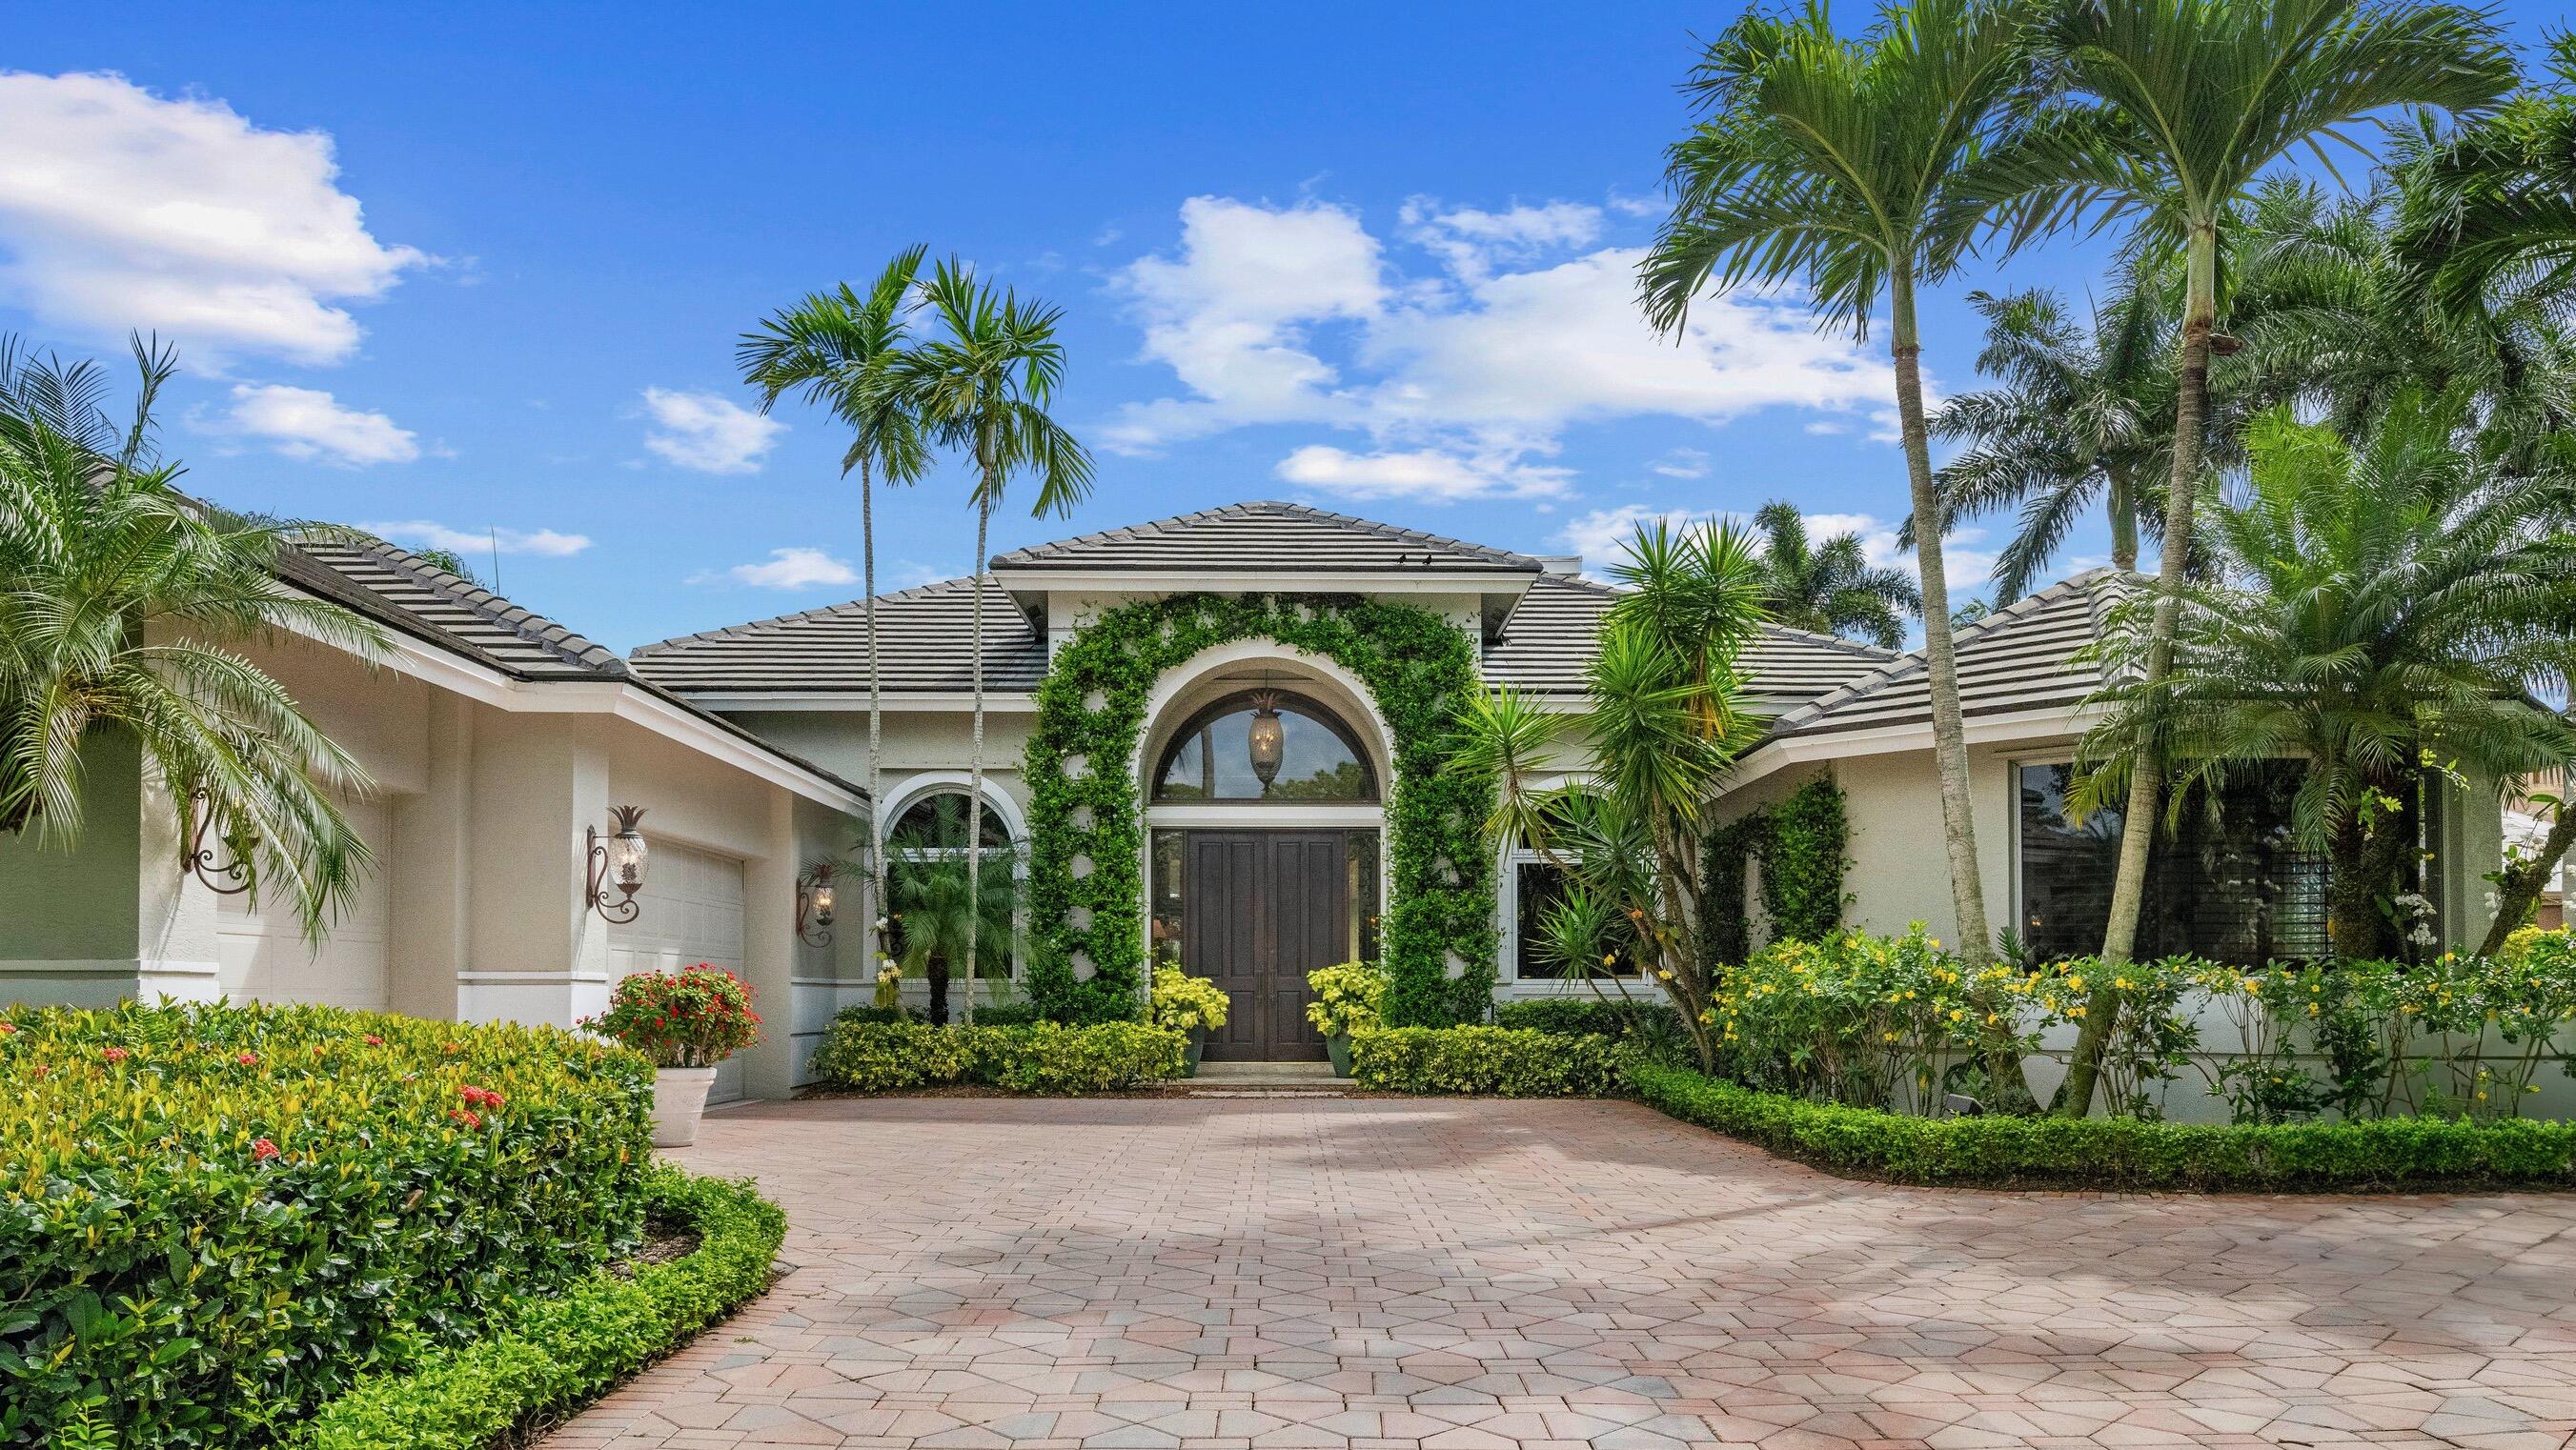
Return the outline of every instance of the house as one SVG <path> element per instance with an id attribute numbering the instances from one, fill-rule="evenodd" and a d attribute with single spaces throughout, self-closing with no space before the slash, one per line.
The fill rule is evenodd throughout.
<path id="1" fill-rule="evenodd" d="M 834 1010 L 869 1000 L 873 960 L 861 871 L 843 876 L 838 924 L 815 919 L 811 869 L 862 860 L 872 819 L 918 854 L 967 857 L 975 581 L 938 582 L 879 598 L 883 810 L 863 798 L 870 666 L 861 604 L 842 604 L 660 642 L 625 658 L 391 545 L 309 545 L 280 565 L 287 583 L 381 623 L 394 647 L 375 663 L 299 638 L 249 650 L 377 780 L 349 809 L 377 858 L 370 880 L 319 945 L 302 941 L 289 909 L 236 889 L 220 844 L 179 840 L 134 760 L 91 763 L 91 828 L 73 855 L 0 838 L 0 1000 L 91 1002 L 160 995 L 326 1001 L 439 1017 L 572 1023 L 598 1010 L 621 973 L 706 960 L 741 971 L 758 992 L 772 1036 L 727 1071 L 722 1093 L 783 1096 Z M 1290 504 L 1245 503 L 1038 545 L 997 556 L 983 587 L 986 799 L 977 846 L 1025 880 L 1024 932 L 985 969 L 978 1000 L 1024 995 L 1125 1008 L 1148 960 L 1177 960 L 1229 990 L 1238 1008 L 1210 1056 L 1278 1060 L 1322 1053 L 1302 1014 L 1307 970 L 1354 957 L 1409 962 L 1455 992 L 1453 1006 L 1593 990 L 1531 948 L 1554 868 L 1528 848 L 1492 849 L 1437 768 L 1451 697 L 1483 682 L 1576 712 L 1600 621 L 1616 596 L 1569 559 L 1536 557 Z M 2116 813 L 2067 819 L 2068 765 L 2102 679 L 2081 654 L 2128 583 L 2092 570 L 1997 611 L 1957 634 L 1980 859 L 1991 918 L 2041 953 L 2090 951 L 2106 910 Z M 1917 919 L 1954 934 L 1922 657 L 1766 625 L 1739 661 L 1751 711 L 1771 722 L 1715 804 L 1725 821 L 1829 774 L 1847 798 L 1849 924 L 1892 934 Z M 2323 873 L 2284 830 L 2286 780 L 2252 781 L 2215 816 L 2192 813 L 2156 855 L 2143 947 L 2257 961 L 2320 949 Z M 2453 940 L 2483 930 L 2481 880 L 2502 849 L 2496 802 L 2459 797 L 2431 812 L 2427 887 Z M 640 807 L 649 868 L 633 899 L 594 885 L 614 806 Z M 1560 779 L 1579 784 L 1586 762 L 1566 753 Z"/>
<path id="2" fill-rule="evenodd" d="M 1134 708 L 1096 687 L 1058 710 L 1133 717 L 1125 761 L 1066 761 L 1089 773 L 1123 771 L 1140 827 L 1129 846 L 1140 857 L 1105 890 L 1045 877 L 1098 871 L 1086 856 L 1052 864 L 1030 837 L 1051 785 L 1023 772 L 1046 705 L 1048 678 L 1086 630 L 1189 595 L 1335 597 L 1428 612 L 1469 640 L 1480 679 L 1574 711 L 1610 589 L 1581 576 L 1579 560 L 1538 558 L 1287 503 L 1223 507 L 1022 549 L 993 558 L 985 596 L 987 847 L 1016 851 L 1047 914 L 1111 920 L 1143 951 L 1219 981 L 1239 1007 L 1211 1057 L 1295 1058 L 1321 1052 L 1299 1013 L 1307 969 L 1381 952 L 1380 930 L 1402 911 L 1388 818 L 1401 748 L 1382 703 L 1348 662 L 1271 637 L 1228 638 L 1154 670 Z M 1959 654 L 1988 911 L 2038 950 L 2082 953 L 2099 945 L 2117 813 L 2069 823 L 2063 795 L 2099 673 L 2076 658 L 2125 584 L 2098 569 L 2067 580 L 1961 630 Z M 1766 625 L 1741 662 L 1754 710 L 1775 723 L 1731 779 L 1720 818 L 1763 806 L 1820 773 L 1841 782 L 1852 827 L 1849 922 L 1892 933 L 1917 919 L 1954 932 L 1922 657 Z M 668 640 L 632 654 L 638 676 L 851 779 L 865 769 L 867 664 L 861 607 L 855 602 Z M 2285 780 L 2253 783 L 2213 821 L 2195 815 L 2155 856 L 2146 943 L 2254 961 L 2322 949 L 2323 866 L 2287 844 Z M 974 581 L 953 579 L 880 598 L 884 821 L 962 855 Z M 1528 949 L 1552 868 L 1526 848 L 1497 854 L 1482 948 L 1449 952 L 1453 976 L 1489 958 L 1499 999 L 1584 991 Z M 2477 908 L 2473 862 L 2495 858 L 2496 810 L 2464 801 L 2441 813 L 2438 898 L 2466 924 Z M 1026 983 L 1053 942 L 1079 977 L 1113 940 L 1036 921 L 1008 969 Z M 986 980 L 981 1001 L 1010 989 Z"/>
<path id="3" fill-rule="evenodd" d="M 285 686 L 327 735 L 356 756 L 376 787 L 343 807 L 375 858 L 371 871 L 319 944 L 305 941 L 291 900 L 246 888 L 219 840 L 179 840 L 171 807 L 132 756 L 94 745 L 86 761 L 87 829 L 71 853 L 0 835 L 0 1001 L 107 1003 L 122 997 L 317 1002 L 460 1020 L 511 1019 L 568 1025 L 605 1008 L 612 981 L 631 970 L 708 961 L 738 971 L 756 988 L 771 1040 L 725 1067 L 721 1094 L 783 1095 L 843 994 L 838 974 L 865 975 L 864 949 L 799 919 L 799 877 L 812 862 L 840 857 L 865 833 L 866 803 L 854 786 L 637 676 L 614 652 L 394 546 L 312 544 L 284 555 L 277 570 L 289 588 L 339 603 L 381 626 L 392 647 L 373 662 L 300 636 L 246 644 L 242 652 Z M 614 806 L 638 807 L 649 853 L 640 890 L 592 889 Z"/>

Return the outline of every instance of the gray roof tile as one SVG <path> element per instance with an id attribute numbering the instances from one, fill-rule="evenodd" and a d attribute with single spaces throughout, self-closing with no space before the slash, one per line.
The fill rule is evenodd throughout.
<path id="1" fill-rule="evenodd" d="M 1264 501 L 1244 503 L 1034 546 L 994 557 L 991 567 L 1005 571 L 1145 570 L 1182 573 L 1297 572 L 1394 572 L 1420 569 L 1517 575 L 1538 574 L 1545 566 L 1536 558 L 1289 503 Z"/>
<path id="2" fill-rule="evenodd" d="M 1967 717 L 2053 708 L 2073 709 L 2101 688 L 2103 678 L 2098 666 L 2074 659 L 2076 652 L 2099 637 L 2105 614 L 2135 587 L 2134 577 L 2096 568 L 2070 577 L 1960 629 L 1955 636 L 1962 712 Z M 1924 655 L 1918 650 L 1896 658 L 1880 669 L 1783 716 L 1774 724 L 1773 738 L 1818 736 L 1867 729 L 1926 725 L 1930 719 L 1930 695 Z"/>
<path id="3" fill-rule="evenodd" d="M 641 646 L 631 657 L 632 668 L 647 679 L 679 691 L 843 692 L 867 689 L 866 627 L 862 602 L 851 602 Z M 878 597 L 877 625 L 883 647 L 882 684 L 886 690 L 918 693 L 972 689 L 971 625 L 973 580 L 948 580 Z M 1048 651 L 1044 637 L 1014 600 L 996 584 L 988 584 L 984 601 L 985 683 L 989 691 L 1033 691 L 1047 669 Z"/>
<path id="4" fill-rule="evenodd" d="M 287 580 L 369 615 L 380 622 L 430 640 L 502 672 L 521 678 L 626 678 L 628 668 L 616 653 L 484 588 L 388 543 L 306 540 L 280 559 L 280 572 Z"/>
<path id="5" fill-rule="evenodd" d="M 1500 640 L 1487 648 L 1484 670 L 1489 681 L 1541 695 L 1580 695 L 1600 621 L 1618 594 L 1610 587 L 1577 577 L 1549 574 L 1535 581 L 1514 610 Z M 1875 671 L 1897 657 L 1891 652 L 1829 636 L 1766 624 L 1738 661 L 1754 694 L 1765 700 L 1806 701 Z"/>

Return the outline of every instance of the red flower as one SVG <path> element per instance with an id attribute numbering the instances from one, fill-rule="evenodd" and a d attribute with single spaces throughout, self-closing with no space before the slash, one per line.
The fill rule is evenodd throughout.
<path id="1" fill-rule="evenodd" d="M 280 1149 L 269 1138 L 263 1137 L 254 1141 L 252 1148 L 255 1160 L 264 1162 L 280 1155 Z"/>
<path id="2" fill-rule="evenodd" d="M 496 1110 L 503 1105 L 504 1097 L 500 1092 L 469 1084 L 460 1086 L 459 1094 L 469 1105 Z"/>
<path id="3" fill-rule="evenodd" d="M 442 1052 L 452 1055 L 462 1051 L 461 1044 L 450 1042 L 442 1045 Z"/>
<path id="4" fill-rule="evenodd" d="M 130 1054 L 128 1050 L 118 1046 L 112 1046 L 102 1049 L 101 1055 L 107 1061 L 112 1063 L 124 1061 Z"/>
<path id="5" fill-rule="evenodd" d="M 470 1129 L 479 1128 L 483 1123 L 478 1114 L 470 1109 L 460 1109 L 451 1110 L 451 1117 Z"/>
<path id="6" fill-rule="evenodd" d="M 14 1034 L 18 1029 L 14 1024 L 4 1022 L 0 1022 L 0 1035 Z"/>
<path id="7" fill-rule="evenodd" d="M 256 1051 L 244 1050 L 237 1054 L 236 1061 L 241 1065 L 248 1066 L 257 1064 L 260 1060 Z"/>
<path id="8" fill-rule="evenodd" d="M 40 1079 L 48 1076 L 50 1071 L 48 1066 L 41 1064 L 37 1064 L 32 1069 L 33 1076 Z"/>
<path id="9" fill-rule="evenodd" d="M 382 1037 L 372 1034 L 367 1034 L 364 1039 L 366 1045 L 379 1047 L 384 1045 Z"/>

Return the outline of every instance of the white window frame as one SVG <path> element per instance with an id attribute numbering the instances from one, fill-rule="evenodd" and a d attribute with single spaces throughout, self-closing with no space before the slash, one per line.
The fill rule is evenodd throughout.
<path id="1" fill-rule="evenodd" d="M 978 982 L 1008 981 L 1015 989 L 1023 983 L 1027 964 L 1021 946 L 1028 932 L 1026 884 L 1030 875 L 1030 847 L 1025 823 L 1008 793 L 996 789 L 988 775 L 985 785 L 985 802 L 993 808 L 1009 840 L 1003 848 L 933 847 L 920 853 L 940 859 L 958 858 L 980 849 L 1008 850 L 1013 864 L 1012 873 L 1018 888 L 1009 971 L 1006 978 L 977 978 Z M 913 808 L 941 795 L 971 796 L 971 776 L 962 772 L 940 772 L 913 777 L 897 792 L 884 816 L 886 835 L 877 842 L 879 852 L 887 851 L 886 842 Z M 977 834 L 980 823 L 970 829 L 970 840 Z M 877 907 L 880 915 L 890 903 Z M 881 953 L 889 943 L 879 941 Z"/>

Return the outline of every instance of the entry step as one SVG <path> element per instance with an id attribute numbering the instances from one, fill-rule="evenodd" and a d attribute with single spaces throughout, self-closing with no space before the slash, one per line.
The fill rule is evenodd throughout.
<path id="1" fill-rule="evenodd" d="M 1349 1089 L 1349 1080 L 1335 1077 L 1329 1063 L 1300 1061 L 1274 1062 L 1242 1061 L 1202 1062 L 1196 1077 L 1184 1080 L 1195 1085 L 1233 1087 L 1277 1087 L 1284 1086 Z"/>

